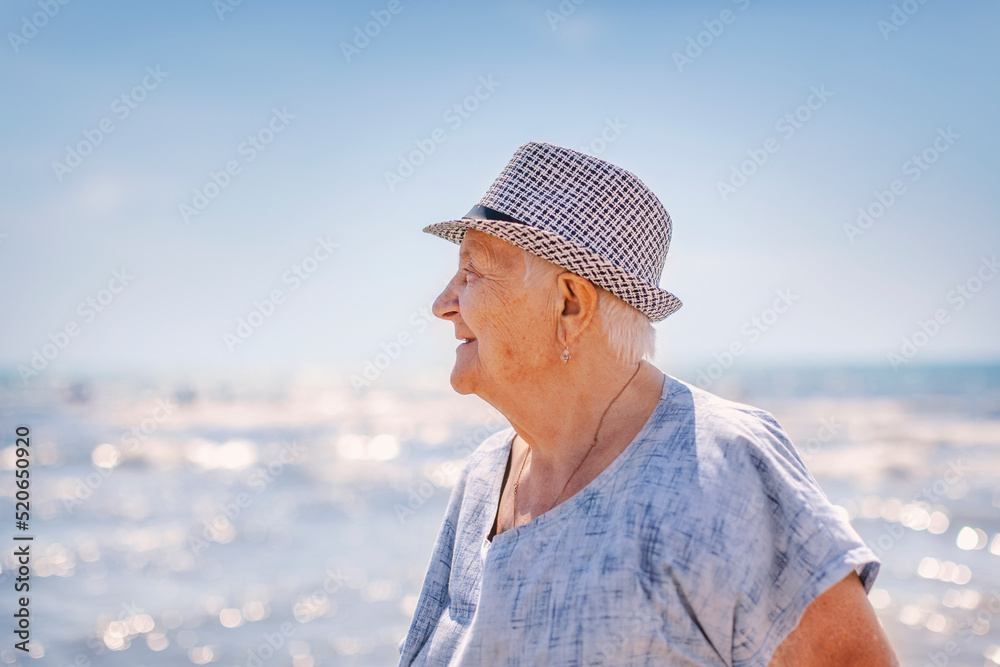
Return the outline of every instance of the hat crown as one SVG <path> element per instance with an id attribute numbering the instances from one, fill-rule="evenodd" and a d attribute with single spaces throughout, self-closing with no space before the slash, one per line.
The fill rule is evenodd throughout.
<path id="1" fill-rule="evenodd" d="M 528 142 L 520 147 L 480 201 L 480 205 L 502 212 L 521 222 L 556 234 L 596 254 L 654 288 L 658 286 L 671 238 L 671 221 L 669 215 L 657 197 L 634 175 L 626 170 L 594 157 L 567 148 L 539 142 Z"/>

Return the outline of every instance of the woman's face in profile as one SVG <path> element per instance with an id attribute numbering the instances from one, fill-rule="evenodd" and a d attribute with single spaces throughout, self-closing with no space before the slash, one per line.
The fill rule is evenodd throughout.
<path id="1" fill-rule="evenodd" d="M 454 323 L 456 337 L 473 339 L 459 344 L 451 377 L 451 385 L 460 394 L 476 394 L 484 398 L 524 381 L 525 376 L 542 371 L 543 349 L 548 349 L 549 357 L 558 358 L 551 341 L 545 344 L 544 336 L 554 331 L 554 323 L 546 323 L 542 314 L 549 312 L 545 290 L 536 288 L 530 293 L 526 291 L 523 281 L 525 267 L 522 250 L 479 230 L 468 230 L 460 246 L 459 269 L 433 304 L 434 315 Z"/>

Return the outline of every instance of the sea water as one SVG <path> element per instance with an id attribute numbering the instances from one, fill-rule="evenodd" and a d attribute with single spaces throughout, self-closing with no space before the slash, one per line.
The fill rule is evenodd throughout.
<path id="1" fill-rule="evenodd" d="M 290 376 L 89 376 L 38 378 L 25 387 L 17 376 L 0 378 L 3 433 L 0 482 L 4 542 L 0 580 L 5 602 L 0 662 L 15 665 L 145 665 L 221 664 L 250 666 L 395 665 L 454 478 L 468 454 L 484 437 L 508 425 L 502 416 L 475 396 L 457 396 L 445 382 L 422 380 L 355 391 L 338 376 L 315 373 Z M 904 665 L 954 667 L 1000 664 L 1000 368 L 972 366 L 892 370 L 874 368 L 774 369 L 733 373 L 708 388 L 716 394 L 771 411 L 786 430 L 819 484 L 884 562 L 870 599 Z M 13 649 L 13 534 L 33 536 L 30 582 L 31 654 Z M 31 521 L 27 531 L 14 529 L 14 429 L 25 424 L 31 432 Z"/>

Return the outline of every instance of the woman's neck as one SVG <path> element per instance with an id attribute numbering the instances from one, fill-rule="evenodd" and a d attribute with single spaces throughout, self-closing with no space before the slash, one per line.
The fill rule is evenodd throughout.
<path id="1" fill-rule="evenodd" d="M 631 441 L 630 432 L 639 430 L 648 418 L 661 395 L 664 377 L 662 371 L 642 360 L 639 368 L 618 364 L 601 368 L 586 368 L 582 365 L 576 372 L 564 374 L 560 382 L 543 384 L 527 382 L 510 393 L 510 399 L 503 404 L 493 404 L 509 421 L 521 440 L 531 448 L 530 466 L 534 473 L 559 477 L 560 471 L 567 475 L 590 449 L 597 434 L 598 448 L 627 437 L 626 445 Z"/>

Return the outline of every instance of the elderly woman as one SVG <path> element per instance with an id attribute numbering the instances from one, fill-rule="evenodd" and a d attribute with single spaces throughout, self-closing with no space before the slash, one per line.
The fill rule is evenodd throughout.
<path id="1" fill-rule="evenodd" d="M 459 344 L 450 383 L 460 394 L 476 394 L 500 411 L 512 425 L 486 439 L 470 457 L 453 489 L 407 636 L 400 645 L 401 665 L 525 665 L 874 666 L 898 664 L 867 598 L 881 563 L 826 499 L 779 424 L 765 411 L 719 398 L 661 372 L 649 362 L 655 344 L 652 322 L 662 320 L 682 304 L 658 285 L 671 235 L 671 220 L 654 194 L 631 173 L 593 157 L 550 144 L 530 143 L 520 148 L 480 202 L 464 219 L 428 226 L 424 230 L 460 244 L 458 271 L 434 303 L 434 315 L 453 323 Z"/>

